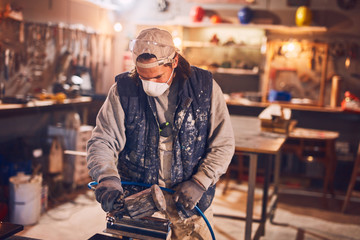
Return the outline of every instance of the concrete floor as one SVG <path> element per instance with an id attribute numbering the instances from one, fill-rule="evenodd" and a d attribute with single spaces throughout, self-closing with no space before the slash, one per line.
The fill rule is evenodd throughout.
<path id="1" fill-rule="evenodd" d="M 343 197 L 338 198 L 326 199 L 324 204 L 319 194 L 298 190 L 289 190 L 283 189 L 279 197 L 279 203 L 275 213 L 274 224 L 267 222 L 266 227 L 266 233 L 262 240 L 292 240 L 290 239 L 299 240 L 328 240 L 349 240 L 360 239 L 360 203 L 353 200 L 349 206 L 349 214 L 344 214 L 340 213 L 340 209 Z M 38 223 L 32 226 L 25 226 L 24 230 L 16 235 L 18 238 L 24 237 L 38 239 L 65 240 L 72 240 L 87 239 L 97 233 L 102 233 L 106 226 L 105 214 L 94 198 L 93 192 L 83 190 L 73 199 L 49 210 L 42 215 Z M 220 182 L 217 187 L 217 191 L 213 206 L 214 214 L 227 214 L 244 217 L 246 205 L 246 183 L 242 184 L 230 183 L 230 187 L 225 195 L 221 194 L 224 184 Z M 244 238 L 245 222 L 226 218 L 215 217 L 214 222 L 214 231 L 217 240 L 236 240 Z M 254 213 L 254 217 L 258 218 L 261 211 L 261 190 L 257 188 L 255 192 Z M 257 228 L 257 223 L 253 223 L 253 231 Z"/>

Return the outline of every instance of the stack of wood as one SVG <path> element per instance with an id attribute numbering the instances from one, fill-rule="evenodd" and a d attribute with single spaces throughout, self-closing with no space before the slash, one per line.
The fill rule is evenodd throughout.
<path id="1" fill-rule="evenodd" d="M 291 120 L 291 109 L 287 108 L 284 108 L 277 104 L 273 104 L 269 106 L 264 110 L 258 116 L 261 121 L 261 131 L 271 132 L 282 133 L 286 134 L 294 128 L 297 122 L 296 120 Z"/>

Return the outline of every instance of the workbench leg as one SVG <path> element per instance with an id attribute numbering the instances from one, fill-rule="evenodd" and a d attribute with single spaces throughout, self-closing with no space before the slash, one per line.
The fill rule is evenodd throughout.
<path id="1" fill-rule="evenodd" d="M 246 212 L 245 234 L 245 240 L 250 240 L 251 238 L 252 231 L 253 211 L 254 197 L 254 193 L 256 181 L 257 158 L 257 154 L 249 154 L 250 157 L 249 166 L 248 189 L 247 203 Z"/>
<path id="2" fill-rule="evenodd" d="M 277 206 L 277 202 L 279 190 L 280 179 L 281 161 L 281 156 L 282 158 L 281 152 L 279 152 L 275 155 L 275 159 L 274 174 L 274 188 L 273 197 L 275 197 L 275 199 L 273 203 L 270 207 L 269 215 L 270 223 L 274 224 L 273 220 L 275 216 L 275 211 Z"/>
<path id="3" fill-rule="evenodd" d="M 333 140 L 327 140 L 326 143 L 326 161 L 328 161 L 325 170 L 326 168 L 324 180 L 323 195 L 325 199 L 327 193 L 330 192 L 333 197 L 334 195 L 334 187 L 333 189 L 334 181 L 334 177 L 336 165 L 337 159 L 336 161 L 335 141 Z"/>
<path id="4" fill-rule="evenodd" d="M 281 159 L 281 153 L 279 152 L 275 155 L 275 159 L 274 174 L 274 193 L 275 195 L 278 194 L 278 190 L 280 181 L 280 175 Z"/>
<path id="5" fill-rule="evenodd" d="M 264 177 L 263 196 L 262 199 L 262 208 L 261 215 L 260 224 L 256 233 L 254 237 L 255 240 L 260 239 L 260 237 L 265 235 L 265 226 L 267 218 L 267 211 L 268 195 L 268 191 L 270 179 L 271 165 L 272 157 L 274 157 L 270 155 L 268 159 L 265 160 L 264 165 L 265 172 Z"/>

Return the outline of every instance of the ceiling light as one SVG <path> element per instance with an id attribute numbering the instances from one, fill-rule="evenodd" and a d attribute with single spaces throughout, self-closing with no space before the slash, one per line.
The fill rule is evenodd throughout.
<path id="1" fill-rule="evenodd" d="M 121 32 L 123 28 L 122 24 L 119 22 L 118 22 L 114 24 L 114 28 L 115 32 Z"/>

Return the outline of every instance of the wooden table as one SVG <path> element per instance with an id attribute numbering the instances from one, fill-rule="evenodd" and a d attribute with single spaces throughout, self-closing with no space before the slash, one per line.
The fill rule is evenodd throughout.
<path id="1" fill-rule="evenodd" d="M 231 115 L 231 119 L 235 136 L 235 151 L 241 152 L 243 154 L 248 154 L 250 158 L 249 166 L 248 189 L 248 196 L 247 198 L 245 236 L 245 240 L 251 239 L 253 216 L 253 207 L 257 168 L 258 154 L 269 154 L 270 157 L 277 154 L 280 150 L 282 145 L 286 140 L 286 136 L 287 135 L 260 131 L 260 120 L 256 117 L 250 117 Z M 265 178 L 263 192 L 262 210 L 261 215 L 260 224 L 255 235 L 255 239 L 265 234 L 265 224 L 267 217 L 268 186 L 269 185 L 270 171 L 271 167 L 270 162 L 272 158 L 268 158 L 270 160 L 265 162 Z"/>
<path id="2" fill-rule="evenodd" d="M 0 103 L 0 142 L 7 142 L 12 140 L 29 136 L 42 138 L 47 131 L 47 126 L 56 124 L 64 121 L 66 114 L 70 112 L 78 112 L 82 121 L 82 124 L 87 125 L 88 113 L 92 106 L 93 102 L 91 97 L 84 96 L 71 99 L 65 99 L 63 103 L 59 103 L 53 100 L 46 100 L 42 101 L 38 100 L 33 100 L 25 104 L 8 104 Z"/>
<path id="3" fill-rule="evenodd" d="M 92 101 L 92 97 L 82 96 L 76 98 L 70 99 L 66 99 L 61 103 L 59 103 L 54 100 L 44 100 L 42 101 L 38 100 L 34 100 L 30 101 L 26 104 L 5 104 L 0 102 L 0 118 L 6 118 L 16 116 L 22 116 L 27 114 L 31 114 L 45 112 L 50 112 L 73 109 L 76 110 L 77 108 L 82 109 L 83 120 L 87 120 L 88 110 L 87 108 L 91 105 Z"/>
<path id="4" fill-rule="evenodd" d="M 339 136 L 339 132 L 333 131 L 328 131 L 315 129 L 301 128 L 296 128 L 290 132 L 286 141 L 282 148 L 282 152 L 294 153 L 300 160 L 307 161 L 318 161 L 322 163 L 325 168 L 325 172 L 323 188 L 323 191 L 324 197 L 330 188 L 332 195 L 334 192 L 333 186 L 335 170 L 337 162 L 335 146 L 335 143 Z"/>

